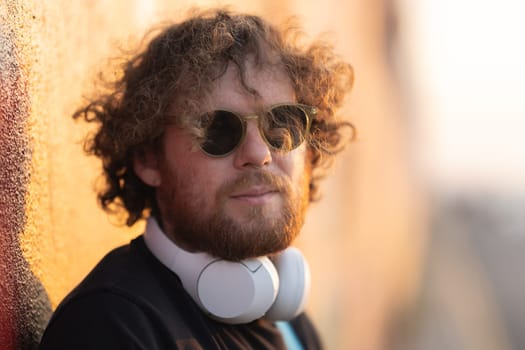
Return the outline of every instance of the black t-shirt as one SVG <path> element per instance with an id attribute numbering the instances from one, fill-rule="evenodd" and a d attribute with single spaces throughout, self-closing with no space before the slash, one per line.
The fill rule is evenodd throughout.
<path id="1" fill-rule="evenodd" d="M 148 249 L 141 235 L 128 245 L 116 249 L 109 253 L 77 287 L 64 299 L 55 312 L 45 332 L 39 349 L 73 349 L 77 350 L 88 349 L 142 349 L 146 350 L 177 349 L 286 349 L 283 338 L 275 324 L 263 318 L 247 324 L 231 325 L 217 322 L 206 316 L 186 292 L 177 276 L 156 259 Z M 306 315 L 302 314 L 290 322 L 304 349 L 320 349 L 321 345 L 315 330 Z"/>

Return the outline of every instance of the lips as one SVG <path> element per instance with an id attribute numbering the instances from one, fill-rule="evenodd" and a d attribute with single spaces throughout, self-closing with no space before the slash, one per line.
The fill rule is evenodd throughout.
<path id="1" fill-rule="evenodd" d="M 251 188 L 236 191 L 230 195 L 233 198 L 253 198 L 262 197 L 267 195 L 274 194 L 279 192 L 278 190 L 272 187 L 263 186 L 265 187 L 258 186 L 254 186 L 256 187 L 249 187 Z"/>
<path id="2" fill-rule="evenodd" d="M 243 205 L 256 205 L 254 206 L 264 205 L 270 202 L 273 202 L 276 197 L 287 193 L 287 187 L 282 179 L 278 176 L 267 171 L 258 171 L 243 174 L 243 175 L 225 183 L 221 188 L 219 192 L 221 198 L 228 198 Z"/>

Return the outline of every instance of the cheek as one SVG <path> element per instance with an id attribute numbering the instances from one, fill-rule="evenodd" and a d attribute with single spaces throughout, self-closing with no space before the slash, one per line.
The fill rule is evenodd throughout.
<path id="1" fill-rule="evenodd" d="M 306 163 L 306 150 L 304 146 L 303 146 L 281 157 L 277 156 L 276 160 L 280 168 L 285 174 L 289 176 L 292 182 L 296 183 L 309 174 L 309 170 Z"/>
<path id="2" fill-rule="evenodd" d="M 179 191 L 183 193 L 187 196 L 191 196 L 195 198 L 204 198 L 208 202 L 213 201 L 218 189 L 224 180 L 223 178 L 225 171 L 220 167 L 216 166 L 207 159 L 200 159 L 199 155 L 180 163 L 176 171 L 177 173 Z"/>

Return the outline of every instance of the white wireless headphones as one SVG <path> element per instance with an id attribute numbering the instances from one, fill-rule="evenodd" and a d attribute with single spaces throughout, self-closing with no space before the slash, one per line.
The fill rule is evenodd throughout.
<path id="1" fill-rule="evenodd" d="M 238 262 L 227 261 L 204 253 L 191 253 L 180 248 L 162 232 L 155 219 L 149 218 L 144 235 L 145 243 L 152 253 L 168 268 L 178 275 L 185 289 L 197 304 L 211 317 L 222 322 L 232 324 L 248 323 L 263 316 L 272 321 L 283 320 L 290 320 L 303 311 L 309 293 L 310 281 L 310 271 L 306 261 L 299 250 L 292 247 L 288 248 L 271 260 L 267 257 L 261 257 L 248 259 Z"/>

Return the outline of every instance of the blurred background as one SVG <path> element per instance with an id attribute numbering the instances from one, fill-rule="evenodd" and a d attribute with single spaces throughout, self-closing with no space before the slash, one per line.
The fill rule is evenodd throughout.
<path id="1" fill-rule="evenodd" d="M 323 198 L 312 206 L 298 245 L 309 259 L 314 280 L 308 310 L 321 334 L 327 349 L 392 350 L 427 350 L 440 349 L 505 350 L 525 348 L 525 278 L 520 268 L 525 264 L 525 142 L 525 46 L 523 42 L 525 4 L 515 0 L 344 0 L 305 1 L 293 0 L 239 1 L 97 0 L 87 2 L 0 0 L 0 349 L 34 349 L 52 310 L 109 249 L 127 242 L 142 231 L 141 225 L 128 229 L 118 226 L 96 206 L 94 188 L 101 168 L 97 161 L 83 156 L 81 142 L 88 128 L 71 120 L 72 113 L 92 90 L 97 72 L 112 70 L 109 59 L 119 57 L 121 49 L 134 49 L 148 29 L 162 21 L 183 19 L 188 7 L 230 5 L 233 10 L 253 12 L 281 24 L 292 14 L 298 17 L 308 38 L 327 38 L 356 69 L 355 87 L 340 115 L 356 125 L 359 137 L 342 155 L 321 187 Z"/>

